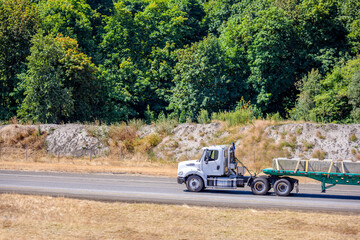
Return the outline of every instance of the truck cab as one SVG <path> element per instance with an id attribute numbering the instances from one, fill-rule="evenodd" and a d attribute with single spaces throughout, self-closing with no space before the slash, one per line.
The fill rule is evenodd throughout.
<path id="1" fill-rule="evenodd" d="M 235 157 L 235 149 L 234 145 L 217 145 L 203 148 L 201 157 L 197 160 L 186 161 L 178 163 L 178 176 L 177 180 L 179 184 L 185 183 L 188 190 L 194 192 L 202 191 L 205 188 L 221 188 L 230 189 L 238 187 L 244 187 L 251 177 L 247 176 L 244 176 L 245 168 L 244 166 L 239 166 L 240 162 Z"/>

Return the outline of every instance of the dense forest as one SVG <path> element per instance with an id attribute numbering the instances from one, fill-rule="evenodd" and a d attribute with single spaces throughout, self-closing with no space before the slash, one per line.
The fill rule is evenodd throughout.
<path id="1" fill-rule="evenodd" d="M 234 111 L 248 104 L 254 116 L 261 117 L 276 113 L 282 117 L 297 120 L 352 123 L 360 121 L 360 0 L 148 0 L 0 0 L 0 120 L 5 121 L 15 116 L 20 120 L 46 123 L 100 121 L 108 123 L 126 121 L 137 118 L 153 121 L 159 117 L 176 118 L 181 122 L 197 120 L 200 113 L 215 114 L 226 111 Z"/>

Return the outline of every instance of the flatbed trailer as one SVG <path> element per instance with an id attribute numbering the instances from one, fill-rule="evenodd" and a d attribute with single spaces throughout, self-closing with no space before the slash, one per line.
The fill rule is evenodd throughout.
<path id="1" fill-rule="evenodd" d="M 289 170 L 277 170 L 270 168 L 266 168 L 268 169 L 263 169 L 263 173 L 267 174 L 271 176 L 286 177 L 307 177 L 321 182 L 322 184 L 322 192 L 326 192 L 326 189 L 330 188 L 338 184 L 349 185 L 360 185 L 360 174 L 348 173 L 335 173 L 329 172 L 331 173 L 323 172 L 313 172 L 297 171 L 297 172 Z M 331 184 L 329 185 L 325 186 L 327 185 L 325 184 Z"/>
<path id="2" fill-rule="evenodd" d="M 333 161 L 329 161 L 329 167 L 327 172 L 321 171 L 309 171 L 309 160 L 302 160 L 306 162 L 304 171 L 298 171 L 300 160 L 298 160 L 296 166 L 294 170 L 288 170 L 280 169 L 279 164 L 277 159 L 274 159 L 274 164 L 277 169 L 271 168 L 267 168 L 262 170 L 264 174 L 267 174 L 266 178 L 273 187 L 276 193 L 286 192 L 287 188 L 286 184 L 276 186 L 276 181 L 283 178 L 289 180 L 290 184 L 297 184 L 297 181 L 291 177 L 305 177 L 313 179 L 321 182 L 321 187 L 323 194 L 328 189 L 339 184 L 346 185 L 360 185 L 360 173 L 352 173 L 346 172 L 343 161 L 337 162 Z M 334 172 L 335 168 L 334 167 L 337 163 L 341 166 L 337 170 L 342 172 Z M 293 188 L 291 185 L 288 187 Z M 288 195 L 287 193 L 282 195 Z"/>

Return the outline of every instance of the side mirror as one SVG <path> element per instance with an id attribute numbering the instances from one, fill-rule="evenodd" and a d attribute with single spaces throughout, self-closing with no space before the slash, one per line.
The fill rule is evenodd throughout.
<path id="1" fill-rule="evenodd" d="M 208 164 L 209 160 L 209 156 L 205 156 L 205 160 L 204 158 L 205 164 Z"/>

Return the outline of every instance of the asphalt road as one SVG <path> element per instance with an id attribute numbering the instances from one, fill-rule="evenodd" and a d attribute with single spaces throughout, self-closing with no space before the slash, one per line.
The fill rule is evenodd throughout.
<path id="1" fill-rule="evenodd" d="M 9 171 L 4 171 L 0 170 L 0 193 L 12 193 L 45 195 L 80 198 L 107 201 L 145 202 L 156 203 L 179 204 L 222 207 L 284 209 L 335 212 L 350 212 L 360 214 L 360 186 L 351 186 L 339 185 L 327 190 L 327 193 L 321 193 L 321 188 L 320 184 L 300 184 L 299 193 L 295 193 L 287 197 L 278 197 L 271 191 L 269 195 L 263 196 L 257 196 L 252 194 L 249 187 L 243 188 L 236 190 L 216 190 L 208 189 L 199 193 L 188 192 L 184 184 L 177 184 L 176 179 L 172 178 L 140 176 L 120 174 L 88 174 L 41 172 Z"/>

